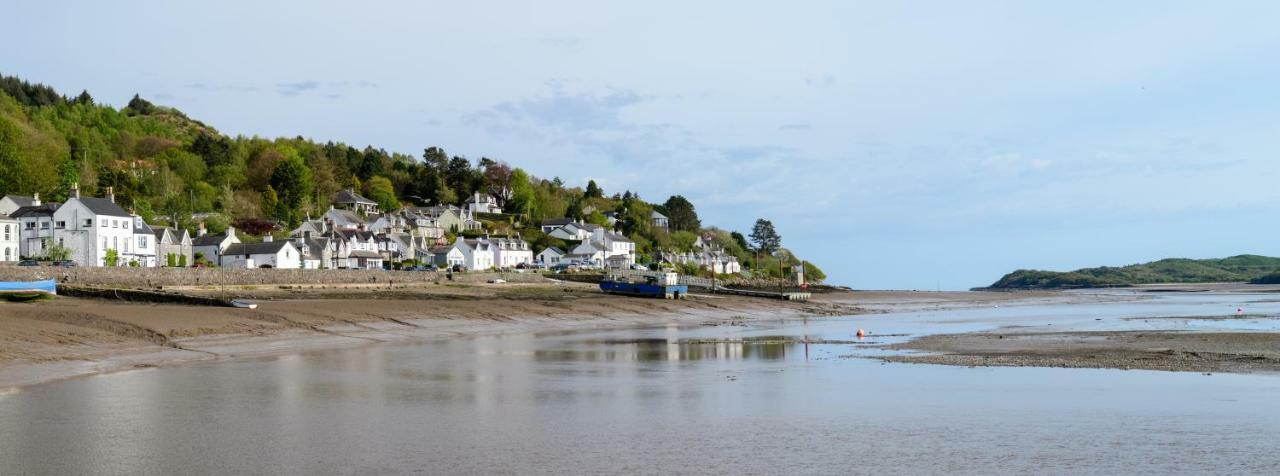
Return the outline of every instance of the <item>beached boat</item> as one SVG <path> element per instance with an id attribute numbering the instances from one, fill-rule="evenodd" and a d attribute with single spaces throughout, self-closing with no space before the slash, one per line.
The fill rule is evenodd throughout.
<path id="1" fill-rule="evenodd" d="M 237 300 L 231 300 L 230 303 L 232 307 L 241 308 L 251 309 L 255 309 L 258 305 L 254 303 L 248 301 L 236 299 Z"/>
<path id="2" fill-rule="evenodd" d="M 678 276 L 674 273 L 667 273 L 661 277 L 643 276 L 642 282 L 622 277 L 608 277 L 600 282 L 600 289 L 606 293 L 642 297 L 653 297 L 671 299 L 681 299 L 687 296 L 688 290 L 687 286 L 678 284 Z"/>
<path id="3" fill-rule="evenodd" d="M 39 300 L 48 299 L 56 295 L 56 282 L 52 280 L 24 282 L 22 281 L 10 282 L 0 282 L 0 300 L 12 302 L 27 302 Z"/>

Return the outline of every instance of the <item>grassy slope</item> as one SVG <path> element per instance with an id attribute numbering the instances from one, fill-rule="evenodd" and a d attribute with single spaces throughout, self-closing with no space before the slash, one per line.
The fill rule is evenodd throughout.
<path id="1" fill-rule="evenodd" d="M 1121 267 L 1108 267 L 1088 268 L 1067 272 L 1060 272 L 1036 270 L 1019 270 L 1008 274 L 992 284 L 991 288 L 1004 289 L 1084 288 L 1166 283 L 1249 282 L 1257 282 L 1268 276 L 1280 277 L 1280 258 L 1251 255 L 1241 255 L 1227 258 L 1198 260 L 1186 259 L 1166 259 L 1158 261 Z"/>

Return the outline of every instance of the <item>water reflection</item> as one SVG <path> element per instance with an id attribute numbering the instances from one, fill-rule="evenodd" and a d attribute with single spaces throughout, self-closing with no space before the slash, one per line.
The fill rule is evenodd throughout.
<path id="1" fill-rule="evenodd" d="M 539 362 L 610 361 L 649 362 L 674 361 L 727 361 L 750 360 L 777 361 L 786 359 L 789 351 L 793 352 L 804 343 L 787 336 L 758 336 L 751 337 L 716 339 L 692 339 L 646 338 L 619 340 L 591 340 L 582 342 L 581 348 L 535 350 L 532 357 Z"/>

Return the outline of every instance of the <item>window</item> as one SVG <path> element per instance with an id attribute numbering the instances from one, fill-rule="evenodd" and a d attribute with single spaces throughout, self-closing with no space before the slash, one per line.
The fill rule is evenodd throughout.
<path id="1" fill-rule="evenodd" d="M 48 230 L 50 226 L 50 222 L 46 221 L 41 221 L 40 224 L 40 228 L 43 230 Z"/>
<path id="2" fill-rule="evenodd" d="M 141 249 L 147 248 L 148 244 L 147 245 L 148 241 L 146 236 L 139 236 L 138 239 L 138 248 Z"/>
<path id="3" fill-rule="evenodd" d="M 85 219 L 84 222 L 83 226 L 86 228 L 91 228 L 93 225 L 93 219 L 89 218 L 90 219 Z"/>
<path id="4" fill-rule="evenodd" d="M 34 230 L 36 225 L 35 222 L 32 222 L 28 221 L 30 222 L 25 222 L 26 228 L 26 229 L 30 230 Z"/>
<path id="5" fill-rule="evenodd" d="M 105 228 L 109 226 L 109 220 L 103 220 L 100 222 L 101 226 L 101 227 Z M 86 219 L 87 223 L 91 221 L 90 219 Z"/>
<path id="6" fill-rule="evenodd" d="M 59 246 L 65 246 L 65 243 L 63 238 L 59 238 L 58 241 Z"/>
<path id="7" fill-rule="evenodd" d="M 108 242 L 106 237 L 102 237 L 102 250 L 105 252 L 108 248 Z"/>
<path id="8" fill-rule="evenodd" d="M 11 239 L 11 234 L 10 225 L 6 224 L 4 227 L 4 240 L 6 241 L 10 241 Z"/>
<path id="9" fill-rule="evenodd" d="M 66 222 L 64 221 L 58 221 L 55 223 L 55 227 L 59 229 L 62 229 L 66 227 Z"/>

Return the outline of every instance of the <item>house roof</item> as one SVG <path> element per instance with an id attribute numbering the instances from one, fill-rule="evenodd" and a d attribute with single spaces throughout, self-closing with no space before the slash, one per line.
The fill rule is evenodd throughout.
<path id="1" fill-rule="evenodd" d="M 349 255 L 350 257 L 361 258 L 383 258 L 379 253 L 365 250 L 352 250 Z"/>
<path id="2" fill-rule="evenodd" d="M 286 246 L 290 246 L 289 242 L 285 240 L 278 241 L 255 243 L 238 243 L 230 245 L 222 253 L 223 256 L 232 255 L 276 254 Z"/>
<path id="3" fill-rule="evenodd" d="M 540 254 L 550 252 L 551 252 L 558 255 L 563 255 L 566 253 L 565 252 L 556 247 L 552 246 L 554 247 L 549 247 L 538 253 Z"/>
<path id="4" fill-rule="evenodd" d="M 610 239 L 612 241 L 621 242 L 625 242 L 630 243 L 631 241 L 624 236 L 613 232 L 605 232 L 604 234 L 606 238 Z"/>
<path id="5" fill-rule="evenodd" d="M 13 220 L 13 218 L 12 218 L 8 215 L 0 213 L 0 220 Z"/>
<path id="6" fill-rule="evenodd" d="M 78 200 L 83 204 L 91 211 L 95 214 L 100 215 L 116 216 L 121 217 L 129 217 L 130 214 L 110 199 L 93 197 L 72 198 L 72 200 Z"/>
<path id="7" fill-rule="evenodd" d="M 562 226 L 574 223 L 574 220 L 570 218 L 554 218 L 541 221 L 541 226 Z"/>
<path id="8" fill-rule="evenodd" d="M 489 202 L 496 202 L 496 199 L 492 195 L 486 194 L 476 194 L 469 197 L 466 201 L 466 203 Z"/>
<path id="9" fill-rule="evenodd" d="M 347 203 L 377 205 L 377 203 L 360 195 L 350 188 L 341 190 L 335 194 L 334 203 L 347 204 Z"/>
<path id="10" fill-rule="evenodd" d="M 22 196 L 16 195 L 7 195 L 1 198 L 8 198 L 16 204 L 19 208 L 33 205 L 35 201 L 33 197 Z"/>
<path id="11" fill-rule="evenodd" d="M 30 205 L 21 207 L 13 212 L 10 216 L 13 218 L 19 218 L 31 216 L 52 216 L 55 211 L 59 208 L 60 204 L 55 202 L 50 203 L 43 203 L 40 205 Z"/>
<path id="12" fill-rule="evenodd" d="M 651 213 L 651 218 L 658 218 L 665 219 L 668 217 L 654 209 Z"/>
<path id="13" fill-rule="evenodd" d="M 326 212 L 332 214 L 333 214 L 346 221 L 359 224 L 367 222 L 363 219 L 355 212 L 350 210 L 333 209 Z"/>
<path id="14" fill-rule="evenodd" d="M 140 219 L 134 219 L 134 225 L 133 230 L 134 234 L 154 234 L 155 230 L 149 225 L 144 222 Z"/>
<path id="15" fill-rule="evenodd" d="M 227 238 L 227 233 L 221 233 L 221 234 L 198 236 L 193 241 L 193 246 L 212 246 L 221 244 L 221 242 Z"/>

